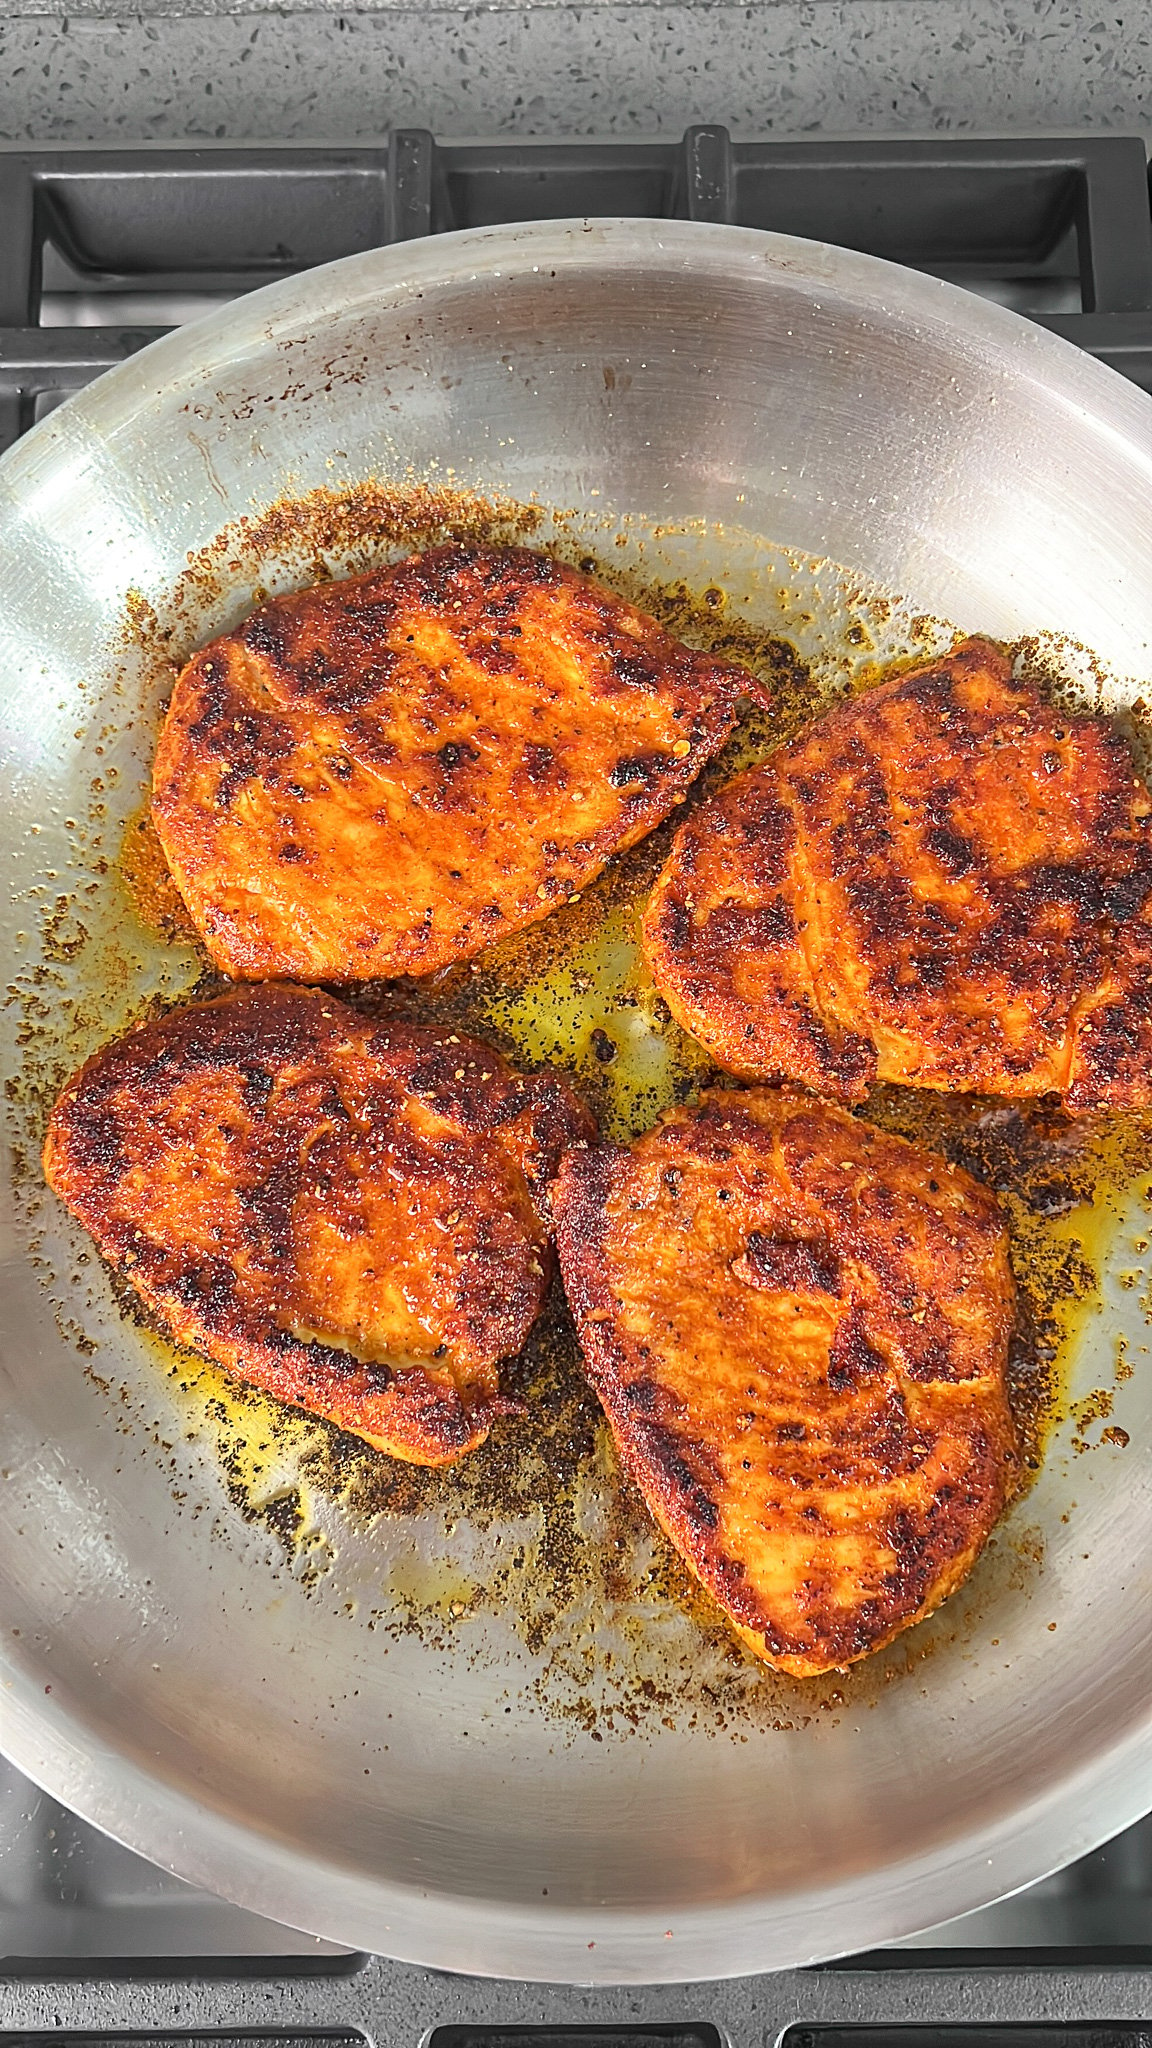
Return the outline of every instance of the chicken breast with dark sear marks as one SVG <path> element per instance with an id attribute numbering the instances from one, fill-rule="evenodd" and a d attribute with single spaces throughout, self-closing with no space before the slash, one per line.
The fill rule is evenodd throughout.
<path id="1" fill-rule="evenodd" d="M 498 1362 L 520 1348 L 540 1309 L 552 1257 L 543 1194 L 564 1147 L 588 1138 L 592 1122 L 565 1083 L 554 1075 L 520 1076 L 485 1045 L 427 1028 L 371 1020 L 320 992 L 270 985 L 167 1013 L 99 1051 L 67 1085 L 52 1113 L 44 1153 L 46 1179 L 174 1337 L 283 1401 L 325 1418 L 399 1458 L 430 1466 L 452 1462 L 483 1441 L 494 1417 L 510 1406 L 498 1394 Z"/>
<path id="2" fill-rule="evenodd" d="M 1152 1104 L 1152 808 L 1125 741 L 1107 719 L 1061 709 L 1014 676 L 1004 653 L 975 639 L 944 659 L 893 677 L 837 706 L 755 770 L 739 775 L 684 823 L 644 915 L 644 942 L 654 978 L 677 1018 L 729 1071 L 747 1078 L 791 1078 L 846 1100 L 861 1100 L 873 1079 L 1024 1097 L 1058 1090 L 1072 1112 Z"/>
<path id="3" fill-rule="evenodd" d="M 178 679 L 156 752 L 152 810 L 170 868 L 215 962 L 234 978 L 336 982 L 430 973 L 542 918 L 663 818 L 733 727 L 740 692 L 759 690 L 747 672 L 684 647 L 647 616 L 580 575 L 529 549 L 446 545 L 378 572 L 275 599 L 196 655 Z"/>
<path id="4" fill-rule="evenodd" d="M 965 1579 L 1013 1488 L 1019 1460 L 1005 1377 L 1015 1306 L 1006 1229 L 994 1197 L 961 1170 L 832 1106 L 790 1090 L 706 1093 L 697 1107 L 678 1109 L 629 1149 L 602 1146 L 567 1154 L 552 1193 L 561 1268 L 592 1384 L 604 1406 L 622 1462 L 660 1524 L 755 1654 L 785 1672 L 810 1677 L 866 1656 L 931 1611 Z"/>

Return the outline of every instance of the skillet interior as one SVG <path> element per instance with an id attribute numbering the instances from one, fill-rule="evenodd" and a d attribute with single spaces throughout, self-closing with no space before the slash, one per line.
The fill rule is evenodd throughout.
<path id="1" fill-rule="evenodd" d="M 677 1607 L 654 1602 L 643 1653 L 670 1673 L 668 1712 L 628 1717 L 628 1631 L 617 1643 L 592 1611 L 572 1624 L 561 1712 L 546 1680 L 550 1650 L 468 1594 L 487 1535 L 394 1517 L 379 1522 L 305 1501 L 308 1541 L 286 1550 L 275 1534 L 276 1458 L 265 1476 L 270 1515 L 246 1521 L 153 1340 L 122 1321 L 103 1278 L 38 1189 L 27 1156 L 38 1091 L 140 1005 L 195 978 L 194 957 L 135 926 L 112 861 L 148 761 L 164 648 L 177 657 L 251 603 L 255 587 L 358 564 L 389 541 L 388 489 L 325 517 L 284 513 L 213 550 L 224 525 L 284 497 L 365 478 L 553 507 L 559 533 L 648 578 L 724 588 L 756 628 L 785 631 L 822 661 L 850 617 L 867 614 L 877 650 L 913 642 L 918 615 L 1010 637 L 1056 630 L 1094 652 L 1060 656 L 1115 704 L 1139 698 L 1152 636 L 1149 402 L 1076 353 L 999 310 L 873 261 L 779 238 L 681 224 L 571 224 L 477 233 L 355 259 L 262 293 L 126 365 L 42 425 L 0 468 L 0 528 L 8 570 L 0 628 L 14 989 L 4 1016 L 18 1158 L 5 1237 L 0 1612 L 9 1677 L 3 1747 L 67 1803 L 179 1873 L 277 1918 L 423 1963 L 510 1975 L 652 1982 L 783 1966 L 904 1934 L 1026 1882 L 1135 1819 L 1147 1799 L 1152 1463 L 1143 1208 L 1119 1203 L 1094 1228 L 1102 1294 L 1078 1328 L 1069 1397 L 1106 1396 L 1126 1446 L 1067 1420 L 974 1587 L 910 1654 L 897 1647 L 854 1683 L 764 1691 L 748 1710 L 728 1665 L 689 1670 Z M 407 1624 L 414 1602 L 442 1608 L 440 1633 Z M 461 500 L 441 498 L 428 517 L 461 518 Z"/>

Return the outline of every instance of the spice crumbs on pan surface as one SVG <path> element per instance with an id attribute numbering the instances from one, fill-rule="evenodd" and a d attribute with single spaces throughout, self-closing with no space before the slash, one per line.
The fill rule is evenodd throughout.
<path id="1" fill-rule="evenodd" d="M 981 1620 L 993 1600 L 1023 1596 L 1039 1565 L 1035 1532 L 1000 1530 L 972 1582 L 933 1620 L 851 1675 L 799 1683 L 768 1672 L 740 1648 L 623 1480 L 589 1388 L 558 1283 L 525 1350 L 505 1367 L 505 1383 L 529 1412 L 497 1423 L 488 1442 L 459 1465 L 439 1472 L 395 1463 L 327 1425 L 291 1412 L 145 1332 L 146 1374 L 133 1376 L 89 1333 L 81 1302 L 106 1285 L 93 1260 L 60 1270 L 44 1248 L 44 1195 L 36 1161 L 44 1117 L 61 1080 L 95 1046 L 148 1010 L 216 991 L 147 817 L 150 750 L 174 672 L 196 645 L 276 589 L 355 571 L 446 537 L 517 540 L 548 547 L 648 610 L 691 643 L 744 663 L 771 688 L 772 710 L 751 711 L 687 800 L 689 805 L 789 736 L 835 695 L 868 681 L 880 667 L 949 646 L 953 631 L 841 570 L 756 542 L 751 577 L 747 537 L 712 537 L 700 586 L 669 570 L 692 540 L 641 526 L 596 535 L 583 520 L 432 489 L 366 485 L 309 494 L 235 525 L 192 561 L 168 603 L 134 598 L 123 626 L 124 675 L 94 706 L 94 771 L 88 816 L 68 822 L 63 867 L 28 894 L 29 958 L 7 993 L 20 1018 L 21 1070 L 7 1082 L 30 1255 L 39 1261 L 59 1325 L 129 1419 L 146 1417 L 148 1375 L 160 1382 L 200 1452 L 210 1450 L 235 1512 L 270 1542 L 268 1571 L 285 1571 L 315 1600 L 331 1601 L 382 1643 L 400 1636 L 485 1657 L 483 1621 L 498 1616 L 523 1649 L 534 1705 L 585 1732 L 667 1724 L 723 1730 L 796 1726 L 867 1703 Z M 339 991 L 359 1006 L 480 1033 L 526 1067 L 552 1063 L 571 1073 L 611 1138 L 637 1133 L 712 1077 L 706 1055 L 673 1021 L 644 969 L 636 921 L 685 808 L 545 922 L 430 980 Z M 1099 1302 L 1100 1277 L 1134 1189 L 1146 1190 L 1149 1119 L 1074 1122 L 1055 1109 L 879 1088 L 860 1112 L 959 1161 L 996 1190 L 1009 1216 L 1022 1307 L 1012 1375 L 1030 1482 L 1061 1419 L 1117 1456 L 1127 1441 L 1106 1387 L 1071 1410 L 1068 1363 Z M 1050 657 L 1032 644 L 1022 654 L 1034 671 Z M 374 1550 L 387 1555 L 385 1572 L 365 1575 Z"/>

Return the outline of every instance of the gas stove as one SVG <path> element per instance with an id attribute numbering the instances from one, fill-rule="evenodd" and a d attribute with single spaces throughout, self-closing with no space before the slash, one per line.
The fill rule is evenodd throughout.
<path id="1" fill-rule="evenodd" d="M 63 398 L 161 333 L 279 276 L 383 243 L 502 221 L 596 215 L 680 217 L 782 231 L 854 247 L 959 283 L 1043 323 L 1152 392 L 1152 222 L 1145 145 L 1129 138 L 733 143 L 721 126 L 691 128 L 680 143 L 439 144 L 423 130 L 401 130 L 375 148 L 26 149 L 0 153 L 0 446 L 8 446 Z M 117 1846 L 0 1763 L 0 2046 L 38 2039 L 148 2041 L 384 2042 L 450 2048 L 717 2048 L 783 2041 L 790 2048 L 888 2048 L 895 2028 L 904 2048 L 996 2048 L 1026 2027 L 1036 2048 L 1147 2042 L 1152 2025 L 1152 1819 L 1021 1896 L 890 1948 L 818 1969 L 694 1986 L 585 1990 L 452 1977 L 349 1952 L 275 1925 L 194 1890 Z"/>

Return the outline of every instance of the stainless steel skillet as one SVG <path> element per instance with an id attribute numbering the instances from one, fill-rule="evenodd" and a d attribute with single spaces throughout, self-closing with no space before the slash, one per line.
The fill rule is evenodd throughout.
<path id="1" fill-rule="evenodd" d="M 151 991 L 188 980 L 188 957 L 149 945 L 107 864 L 148 762 L 157 624 L 184 574 L 174 654 L 202 592 L 201 633 L 250 603 L 254 582 L 305 578 L 309 564 L 273 539 L 261 577 L 244 555 L 185 574 L 224 525 L 283 496 L 358 478 L 429 481 L 571 512 L 568 534 L 622 535 L 642 566 L 722 582 L 762 621 L 811 618 L 821 559 L 933 616 L 996 634 L 1062 633 L 1092 652 L 1112 702 L 1132 701 L 1152 671 L 1152 404 L 1113 375 L 1009 313 L 869 258 L 743 230 L 683 224 L 569 222 L 468 233 L 351 259 L 262 292 L 153 346 L 46 420 L 0 464 L 0 742 L 12 997 L 3 1013 L 15 1155 L 4 1234 L 0 1447 L 0 1746 L 67 1803 L 157 1861 L 249 1907 L 344 1941 L 437 1966 L 546 1979 L 655 1982 L 781 1967 L 882 1942 L 976 1906 L 1087 1850 L 1152 1806 L 1152 1374 L 1145 1321 L 1146 1243 L 1138 1213 L 1116 1213 L 1100 1243 L 1104 1279 L 1075 1345 L 1073 1394 L 1106 1391 L 1119 1437 L 1077 1458 L 1065 1429 L 970 1598 L 920 1657 L 881 1660 L 871 1677 L 752 1718 L 681 1711 L 607 1729 L 546 1710 L 536 1652 L 488 1610 L 438 1642 L 387 1624 L 396 1589 L 429 1531 L 328 1519 L 307 1570 L 285 1565 L 263 1526 L 243 1522 L 150 1341 L 127 1323 L 25 1159 L 53 1055 L 80 1057 Z M 586 1616 L 588 1684 L 604 1645 Z M 795 549 L 790 592 L 770 541 Z"/>

